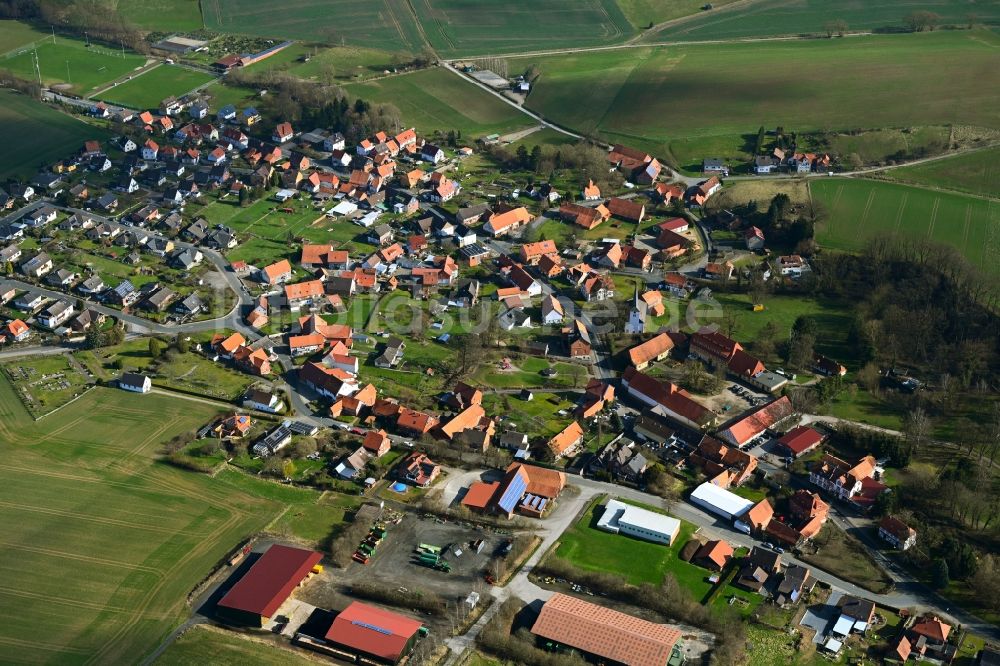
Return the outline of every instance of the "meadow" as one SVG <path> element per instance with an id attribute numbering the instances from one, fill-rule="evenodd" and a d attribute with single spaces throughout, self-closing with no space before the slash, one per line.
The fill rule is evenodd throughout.
<path id="1" fill-rule="evenodd" d="M 42 81 L 45 85 L 56 86 L 63 90 L 82 95 L 86 95 L 105 84 L 128 74 L 144 64 L 145 57 L 126 51 L 123 56 L 121 51 L 94 44 L 88 48 L 85 41 L 56 36 L 54 43 L 51 39 L 37 43 L 33 50 L 26 47 L 12 51 L 4 58 L 0 58 L 0 69 L 6 69 L 20 77 L 31 80 L 37 79 L 34 62 L 33 53 L 37 53 L 38 63 Z"/>
<path id="2" fill-rule="evenodd" d="M 186 32 L 200 30 L 203 26 L 198 0 L 118 0 L 117 9 L 120 15 L 129 22 L 143 29 L 159 32 Z"/>
<path id="3" fill-rule="evenodd" d="M 941 17 L 940 24 L 968 25 L 972 15 L 975 23 L 995 26 L 1000 24 L 1000 5 L 994 2 L 981 2 L 971 3 L 966 0 L 821 0 L 759 0 L 755 2 L 743 3 L 734 8 L 724 8 L 702 13 L 658 31 L 648 33 L 643 39 L 661 41 L 728 39 L 782 35 L 826 35 L 826 23 L 843 19 L 850 31 L 869 31 L 882 32 L 904 29 L 904 18 L 914 11 L 923 10 L 934 12 Z"/>
<path id="4" fill-rule="evenodd" d="M 180 97 L 216 78 L 203 72 L 172 65 L 162 65 L 147 71 L 131 80 L 111 88 L 100 94 L 99 98 L 107 102 L 117 104 L 139 110 L 156 110 L 164 99 L 171 96 Z"/>
<path id="5" fill-rule="evenodd" d="M 1000 124 L 997 100 L 1000 88 L 982 85 L 982 81 L 994 79 L 999 36 L 989 31 L 862 37 L 853 39 L 670 46 L 511 59 L 511 71 L 536 64 L 542 73 L 527 101 L 527 106 L 559 124 L 589 134 L 642 147 L 685 167 L 726 150 L 741 150 L 759 126 L 792 128 L 799 132 L 936 125 L 955 123 L 994 128 Z"/>
<path id="6" fill-rule="evenodd" d="M 672 21 L 690 15 L 697 15 L 701 13 L 706 3 L 702 0 L 673 0 L 666 2 L 659 0 L 617 0 L 619 6 L 632 25 L 638 29 L 647 28 L 650 24 L 654 25 L 668 21 Z M 715 9 L 730 4 L 736 0 L 718 0 L 711 3 Z"/>
<path id="7" fill-rule="evenodd" d="M 0 179 L 12 177 L 30 178 L 43 166 L 63 158 L 82 147 L 83 142 L 90 139 L 107 140 L 110 135 L 105 129 L 92 126 L 21 94 L 3 89 L 0 93 Z"/>
<path id="8" fill-rule="evenodd" d="M 192 588 L 227 552 L 274 517 L 280 508 L 276 503 L 254 497 L 224 482 L 172 468 L 156 461 L 160 442 L 201 425 L 216 413 L 216 408 L 157 394 L 138 395 L 100 387 L 54 414 L 34 423 L 24 410 L 6 380 L 0 380 L 0 436 L 6 452 L 0 468 L 0 518 L 5 526 L 0 557 L 0 605 L 18 610 L 8 614 L 0 631 L 0 645 L 26 663 L 121 663 L 141 660 L 189 611 L 184 601 Z"/>
<path id="9" fill-rule="evenodd" d="M 444 132 L 452 130 L 461 131 L 466 142 L 493 133 L 505 133 L 534 125 L 532 119 L 488 93 L 471 85 L 462 78 L 443 69 L 429 69 L 361 84 L 352 84 L 345 87 L 350 95 L 361 97 L 370 102 L 392 104 L 398 108 L 405 123 L 415 127 L 419 134 L 428 135 L 437 130 Z"/>
<path id="10" fill-rule="evenodd" d="M 959 191 L 986 197 L 1000 198 L 1000 167 L 997 162 L 1000 158 L 1000 148 L 990 148 L 911 166 L 886 171 L 885 175 L 900 182 Z"/>
<path id="11" fill-rule="evenodd" d="M 954 246 L 973 264 L 995 273 L 1000 249 L 1000 203 L 960 194 L 925 189 L 899 184 L 868 180 L 831 178 L 811 181 L 812 196 L 825 204 L 829 211 L 829 219 L 816 227 L 816 240 L 825 248 L 851 251 L 860 249 L 868 238 L 882 234 L 896 234 L 929 239 Z"/>

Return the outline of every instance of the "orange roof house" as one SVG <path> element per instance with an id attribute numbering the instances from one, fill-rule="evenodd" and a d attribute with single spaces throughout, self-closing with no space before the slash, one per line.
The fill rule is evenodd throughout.
<path id="1" fill-rule="evenodd" d="M 557 459 L 572 453 L 583 441 L 584 432 L 581 426 L 575 420 L 559 433 L 549 440 L 548 445 Z"/>
<path id="2" fill-rule="evenodd" d="M 587 185 L 582 189 L 582 195 L 585 200 L 597 200 L 601 198 L 601 192 L 599 187 L 591 180 L 589 180 Z"/>
<path id="3" fill-rule="evenodd" d="M 696 562 L 707 568 L 719 571 L 723 569 L 734 554 L 734 550 L 729 544 L 724 541 L 718 540 L 713 540 L 707 542 L 697 551 L 692 559 Z"/>
<path id="4" fill-rule="evenodd" d="M 910 631 L 918 636 L 923 636 L 930 642 L 941 644 L 948 640 L 951 630 L 951 626 L 943 622 L 935 616 L 931 616 L 920 620 L 911 627 Z"/>
<path id="5" fill-rule="evenodd" d="M 262 349 L 251 349 L 250 347 L 242 346 L 233 354 L 233 359 L 237 365 L 247 372 L 260 376 L 271 374 L 271 368 L 270 361 L 266 352 Z"/>
<path id="6" fill-rule="evenodd" d="M 607 204 L 607 208 L 610 212 L 612 216 L 618 217 L 628 221 L 641 222 L 645 215 L 645 205 L 632 200 L 614 197 L 609 200 Z"/>
<path id="7" fill-rule="evenodd" d="M 246 339 L 238 332 L 227 337 L 217 336 L 219 339 L 213 342 L 217 350 L 224 355 L 231 356 L 236 350 L 245 345 Z"/>
<path id="8" fill-rule="evenodd" d="M 660 361 L 666 358 L 673 349 L 675 345 L 673 339 L 666 333 L 661 333 L 656 336 L 642 343 L 631 348 L 628 352 L 629 359 L 632 365 L 638 370 L 644 370 L 652 361 Z"/>
<path id="9" fill-rule="evenodd" d="M 267 283 L 274 284 L 289 279 L 292 274 L 292 269 L 290 263 L 286 258 L 273 264 L 267 266 L 261 269 L 262 276 Z"/>
<path id="10" fill-rule="evenodd" d="M 367 432 L 363 441 L 362 446 L 368 451 L 377 457 L 380 457 L 388 453 L 391 447 L 391 443 L 387 433 L 383 430 L 376 431 L 372 430 Z"/>
<path id="11" fill-rule="evenodd" d="M 464 431 L 477 427 L 481 420 L 485 418 L 485 411 L 482 406 L 478 404 L 474 404 L 465 409 L 454 416 L 447 422 L 442 424 L 440 428 L 443 435 L 448 439 L 452 439 L 458 434 Z"/>
<path id="12" fill-rule="evenodd" d="M 521 257 L 524 262 L 530 265 L 534 265 L 538 264 L 541 258 L 547 255 L 558 255 L 558 249 L 554 241 L 549 239 L 537 242 L 524 244 L 521 248 Z"/>
<path id="13" fill-rule="evenodd" d="M 576 412 L 579 417 L 585 419 L 594 417 L 603 410 L 606 404 L 613 402 L 615 397 L 614 388 L 612 385 L 595 378 L 590 380 L 585 390 L 584 396 L 580 404 L 577 408 Z"/>
<path id="14" fill-rule="evenodd" d="M 285 297 L 291 307 L 302 301 L 318 298 L 324 294 L 324 286 L 322 281 L 318 280 L 312 280 L 304 282 L 292 284 L 285 284 L 284 289 Z"/>
<path id="15" fill-rule="evenodd" d="M 738 447 L 742 446 L 765 431 L 793 414 L 794 409 L 788 397 L 784 396 L 765 405 L 738 419 L 719 432 L 719 437 L 725 441 Z"/>
<path id="16" fill-rule="evenodd" d="M 526 208 L 519 207 L 503 213 L 491 215 L 483 228 L 488 233 L 494 236 L 502 236 L 530 222 L 533 218 Z"/>
<path id="17" fill-rule="evenodd" d="M 557 592 L 545 602 L 537 619 L 531 629 L 533 634 L 558 644 L 568 646 L 595 656 L 600 660 L 632 666 L 665 666 L 676 654 L 676 649 L 682 635 L 678 628 L 664 624 L 658 624 Z"/>
<path id="18" fill-rule="evenodd" d="M 752 507 L 741 520 L 750 525 L 755 532 L 760 532 L 766 527 L 773 517 L 774 513 L 773 508 L 768 500 L 765 498 Z"/>
<path id="19" fill-rule="evenodd" d="M 646 304 L 648 309 L 653 315 L 658 317 L 663 315 L 665 312 L 665 307 L 662 298 L 662 293 L 657 290 L 649 290 L 641 294 L 640 297 Z"/>
<path id="20" fill-rule="evenodd" d="M 397 428 L 404 431 L 413 432 L 419 434 L 426 434 L 438 423 L 438 419 L 432 415 L 406 408 L 400 410 L 397 420 Z"/>

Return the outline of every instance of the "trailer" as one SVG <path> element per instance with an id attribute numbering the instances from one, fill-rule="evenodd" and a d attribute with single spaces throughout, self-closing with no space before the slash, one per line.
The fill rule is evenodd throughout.
<path id="1" fill-rule="evenodd" d="M 360 552 L 355 552 L 352 557 L 353 560 L 365 565 L 367 565 L 370 560 L 370 558 Z"/>
<path id="2" fill-rule="evenodd" d="M 417 552 L 429 553 L 439 555 L 442 551 L 442 547 L 440 547 L 422 543 L 415 547 Z"/>

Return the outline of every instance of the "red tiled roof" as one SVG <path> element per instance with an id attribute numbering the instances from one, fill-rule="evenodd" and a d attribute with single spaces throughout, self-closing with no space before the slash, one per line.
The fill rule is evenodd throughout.
<path id="1" fill-rule="evenodd" d="M 320 553 L 277 544 L 271 546 L 251 567 L 247 572 L 227 593 L 217 604 L 222 607 L 253 613 L 267 618 L 272 617 L 281 605 L 309 572 L 323 557 Z"/>
<path id="2" fill-rule="evenodd" d="M 794 410 L 788 397 L 784 396 L 754 411 L 733 423 L 720 432 L 720 436 L 734 444 L 741 446 L 767 429 L 792 414 Z"/>
<path id="3" fill-rule="evenodd" d="M 357 602 L 352 602 L 349 606 L 339 613 L 324 637 L 329 641 L 343 647 L 393 663 L 398 661 L 412 638 L 422 626 L 420 622 L 399 614 Z"/>
<path id="4" fill-rule="evenodd" d="M 821 443 L 824 436 L 814 429 L 808 426 L 802 425 L 795 428 L 789 431 L 778 440 L 778 443 L 790 450 L 795 456 L 799 455 Z"/>
<path id="5" fill-rule="evenodd" d="M 489 483 L 481 482 L 472 483 L 462 500 L 461 505 L 480 510 L 486 509 L 500 484 L 499 482 L 493 482 Z"/>
<path id="6" fill-rule="evenodd" d="M 531 630 L 536 635 L 598 656 L 608 660 L 632 666 L 663 666 L 671 657 L 674 647 L 681 637 L 681 631 L 669 625 L 658 624 L 556 592 L 544 605 Z"/>

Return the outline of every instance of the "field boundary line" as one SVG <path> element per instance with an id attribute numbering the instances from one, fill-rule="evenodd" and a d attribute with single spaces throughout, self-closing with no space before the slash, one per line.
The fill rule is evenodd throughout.
<path id="1" fill-rule="evenodd" d="M 94 602 L 90 602 L 77 599 L 69 599 L 48 594 L 44 594 L 11 588 L 4 586 L 0 586 L 0 595 L 6 594 L 12 596 L 23 598 L 43 600 L 48 603 L 54 603 L 69 606 L 75 608 L 81 607 L 99 611 L 106 611 L 116 613 L 124 613 L 129 612 L 127 609 L 115 606 L 109 606 Z"/>
<path id="2" fill-rule="evenodd" d="M 61 405 L 46 413 L 33 418 L 36 422 L 59 411 L 88 394 L 92 389 L 96 387 L 96 384 L 90 384 L 83 392 L 62 405 Z"/>
<path id="3" fill-rule="evenodd" d="M 139 571 L 153 575 L 160 579 L 165 579 L 165 573 L 157 569 L 143 565 L 71 553 L 50 549 L 9 542 L 0 542 L 0 546 L 17 550 L 59 558 L 95 564 L 132 571 Z"/>

